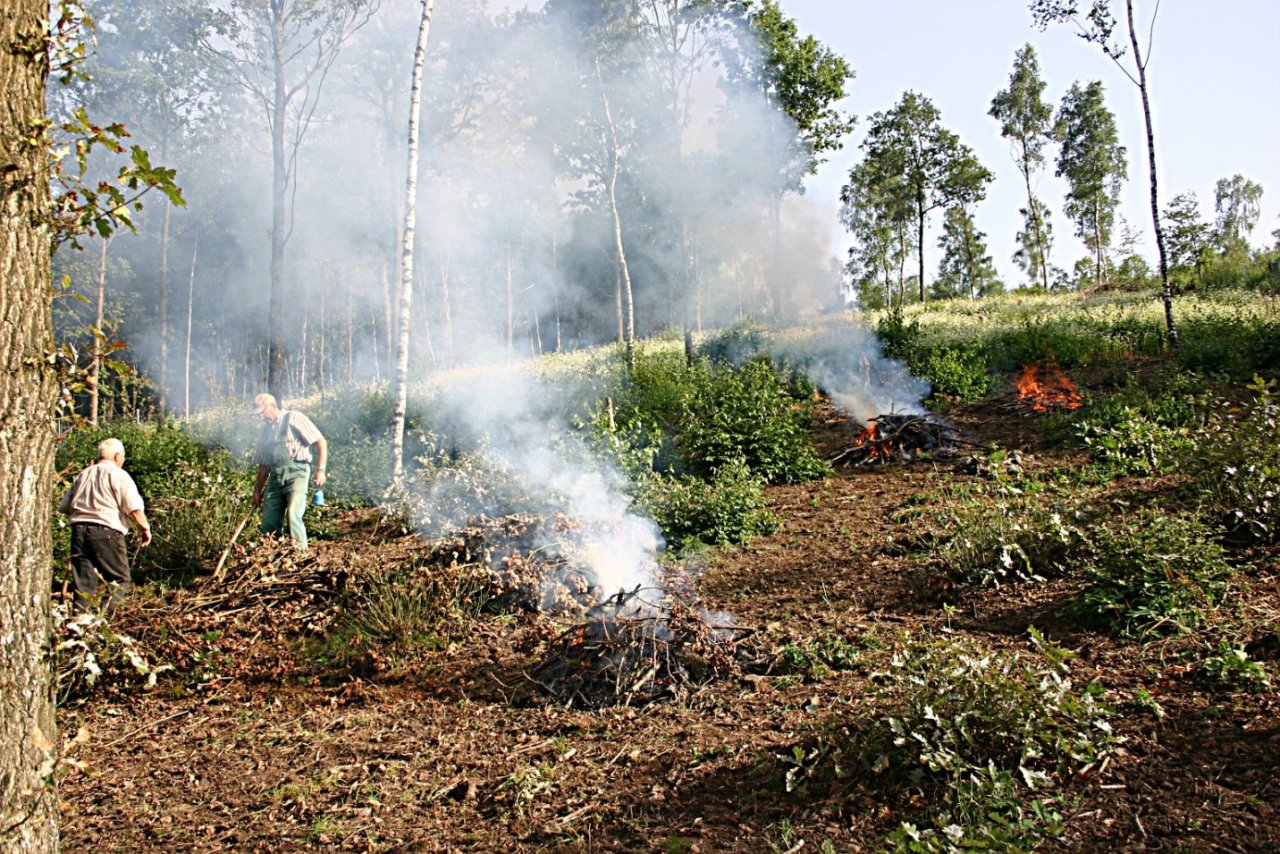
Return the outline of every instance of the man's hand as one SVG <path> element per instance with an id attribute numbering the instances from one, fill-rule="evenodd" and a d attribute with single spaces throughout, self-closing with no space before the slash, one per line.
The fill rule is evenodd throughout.
<path id="1" fill-rule="evenodd" d="M 262 499 L 262 495 L 260 491 L 255 490 L 252 499 L 252 508 L 256 509 L 261 506 Z"/>
<path id="2" fill-rule="evenodd" d="M 324 469 L 317 469 L 314 475 L 314 483 L 316 487 L 322 487 L 326 480 L 326 474 Z"/>
<path id="3" fill-rule="evenodd" d="M 140 527 L 138 530 L 139 547 L 144 547 L 149 545 L 152 540 L 152 532 L 150 527 Z"/>

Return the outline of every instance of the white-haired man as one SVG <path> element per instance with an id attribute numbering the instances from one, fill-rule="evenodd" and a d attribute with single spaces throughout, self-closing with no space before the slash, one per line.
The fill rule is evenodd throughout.
<path id="1" fill-rule="evenodd" d="M 308 546 L 304 515 L 314 447 L 316 465 L 314 479 L 316 487 L 322 487 L 326 478 L 327 446 L 325 438 L 311 420 L 301 412 L 281 409 L 273 395 L 264 392 L 255 396 L 253 413 L 264 421 L 258 440 L 255 459 L 259 466 L 253 497 L 253 507 L 262 506 L 261 530 L 265 534 L 283 534 L 286 518 L 290 535 L 299 550 L 306 550 Z"/>
<path id="2" fill-rule="evenodd" d="M 151 526 L 146 516 L 143 500 L 132 477 L 123 470 L 125 451 L 120 439 L 108 438 L 98 444 L 99 461 L 80 472 L 59 503 L 59 511 L 69 516 L 71 525 L 71 558 L 75 606 L 81 610 L 98 606 L 108 614 L 123 600 L 131 583 L 131 575 L 125 538 L 129 532 L 128 519 L 137 524 L 140 546 L 147 546 L 152 540 Z M 100 578 L 108 583 L 111 592 L 106 602 L 99 602 L 98 590 Z"/>

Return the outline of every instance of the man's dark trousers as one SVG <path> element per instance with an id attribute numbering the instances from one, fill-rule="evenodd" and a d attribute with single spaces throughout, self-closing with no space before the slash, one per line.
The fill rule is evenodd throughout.
<path id="1" fill-rule="evenodd" d="M 71 527 L 71 559 L 75 593 L 75 605 L 78 610 L 93 610 L 99 608 L 108 614 L 123 600 L 131 583 L 125 534 L 107 526 L 95 523 L 73 523 Z M 99 577 L 113 587 L 106 603 L 101 602 L 98 595 Z"/>

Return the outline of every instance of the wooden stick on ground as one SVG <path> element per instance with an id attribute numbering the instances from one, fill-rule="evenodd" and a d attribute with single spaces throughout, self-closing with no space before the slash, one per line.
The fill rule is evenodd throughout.
<path id="1" fill-rule="evenodd" d="M 213 581 L 220 582 L 223 578 L 226 561 L 234 544 L 250 519 L 254 513 L 252 507 L 240 522 L 220 557 L 213 574 Z"/>

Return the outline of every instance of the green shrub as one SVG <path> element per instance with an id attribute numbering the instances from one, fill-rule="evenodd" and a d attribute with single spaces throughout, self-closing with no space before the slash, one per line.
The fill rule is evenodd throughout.
<path id="1" fill-rule="evenodd" d="M 1126 408 L 1108 418 L 1109 424 L 1089 420 L 1078 425 L 1077 434 L 1081 442 L 1103 466 L 1105 470 L 1118 475 L 1159 475 L 1179 470 L 1187 457 L 1195 452 L 1196 444 L 1187 428 L 1166 426 L 1134 409 Z"/>
<path id="2" fill-rule="evenodd" d="M 1064 572 L 1085 544 L 1085 525 L 1080 512 L 1065 505 L 1047 503 L 1042 496 L 1017 495 L 993 501 L 974 499 L 952 503 L 944 512 L 942 527 L 951 535 L 936 547 L 934 555 L 938 563 L 963 583 L 980 585 L 999 584 L 1014 581 L 1041 581 Z"/>
<path id="3" fill-rule="evenodd" d="M 749 319 L 744 319 L 708 337 L 697 349 L 697 355 L 715 363 L 733 366 L 741 366 L 765 353 L 767 349 L 767 334 L 764 328 Z"/>
<path id="4" fill-rule="evenodd" d="M 1271 688 L 1271 681 L 1265 665 L 1261 662 L 1251 660 L 1244 648 L 1238 645 L 1223 641 L 1218 646 L 1214 654 L 1206 657 L 1200 664 L 1200 672 L 1209 684 L 1233 690 L 1241 690 L 1259 693 L 1268 692 Z"/>
<path id="5" fill-rule="evenodd" d="M 874 699 L 879 713 L 871 720 L 847 725 L 842 733 L 831 732 L 813 749 L 796 748 L 786 759 L 788 789 L 795 789 L 825 774 L 869 787 L 878 778 L 888 787 L 909 787 L 924 792 L 930 830 L 904 824 L 894 841 L 925 846 L 908 850 L 951 850 L 963 840 L 1003 840 L 1021 850 L 1061 831 L 1061 817 L 1054 812 L 1052 788 L 1070 772 L 1097 761 L 1118 742 L 1107 720 L 1111 712 L 1101 701 L 1103 690 L 1095 683 L 1076 689 L 1069 677 L 1071 654 L 1030 630 L 1038 655 L 1033 657 L 991 650 L 969 640 L 923 635 L 907 639 L 877 686 Z M 1032 792 L 1045 792 L 1039 806 L 1028 800 Z"/>
<path id="6" fill-rule="evenodd" d="M 776 526 L 776 520 L 765 506 L 763 485 L 741 461 L 723 465 L 708 482 L 696 477 L 654 475 L 640 487 L 640 505 L 658 524 L 669 542 L 682 543 L 697 541 L 715 544 L 743 543 L 755 536 L 770 533 Z"/>
<path id="7" fill-rule="evenodd" d="M 1200 517 L 1191 515 L 1166 515 L 1160 508 L 1148 508 L 1095 529 L 1091 546 L 1082 563 L 1091 586 L 1077 597 L 1073 607 L 1081 615 L 1100 619 L 1114 627 L 1139 635 L 1147 635 L 1169 628 L 1189 628 L 1202 620 L 1206 608 L 1217 600 L 1230 570 L 1221 547 Z"/>
<path id="8" fill-rule="evenodd" d="M 1250 315 L 1240 311 L 1232 315 L 1187 318 L 1179 325 L 1179 346 L 1174 352 L 1175 361 L 1187 370 L 1204 373 L 1220 373 L 1238 377 L 1247 377 L 1252 373 L 1280 369 L 1280 320 Z"/>
<path id="9" fill-rule="evenodd" d="M 883 353 L 886 357 L 909 363 L 913 359 L 921 345 L 923 334 L 918 320 L 906 321 L 902 307 L 898 305 L 881 315 L 877 324 L 877 333 L 882 345 Z"/>
<path id="10" fill-rule="evenodd" d="M 984 353 L 978 344 L 943 344 L 939 343 L 920 349 L 908 359 L 907 365 L 913 374 L 928 380 L 932 385 L 932 393 L 945 395 L 965 400 L 971 400 L 983 397 L 990 390 L 991 382 Z"/>
<path id="11" fill-rule="evenodd" d="M 834 633 L 824 632 L 809 642 L 801 644 L 792 642 L 785 645 L 781 651 L 780 664 L 783 673 L 800 675 L 816 681 L 823 679 L 832 671 L 852 670 L 861 664 L 863 647 Z"/>
<path id="12" fill-rule="evenodd" d="M 711 477 L 723 466 L 740 461 L 745 463 L 753 473 L 770 483 L 795 483 L 822 477 L 830 473 L 830 466 L 818 456 L 812 442 L 808 403 L 793 398 L 769 361 L 760 358 L 736 370 L 716 365 L 694 373 L 694 387 L 682 404 L 677 441 L 686 470 L 704 477 Z"/>
<path id="13" fill-rule="evenodd" d="M 1270 543 L 1280 541 L 1280 405 L 1275 396 L 1275 383 L 1255 379 L 1249 387 L 1254 397 L 1243 405 L 1221 402 L 1204 428 L 1197 436 L 1198 454 L 1189 460 L 1189 466 L 1199 477 L 1201 512 L 1225 525 L 1232 534 Z"/>

